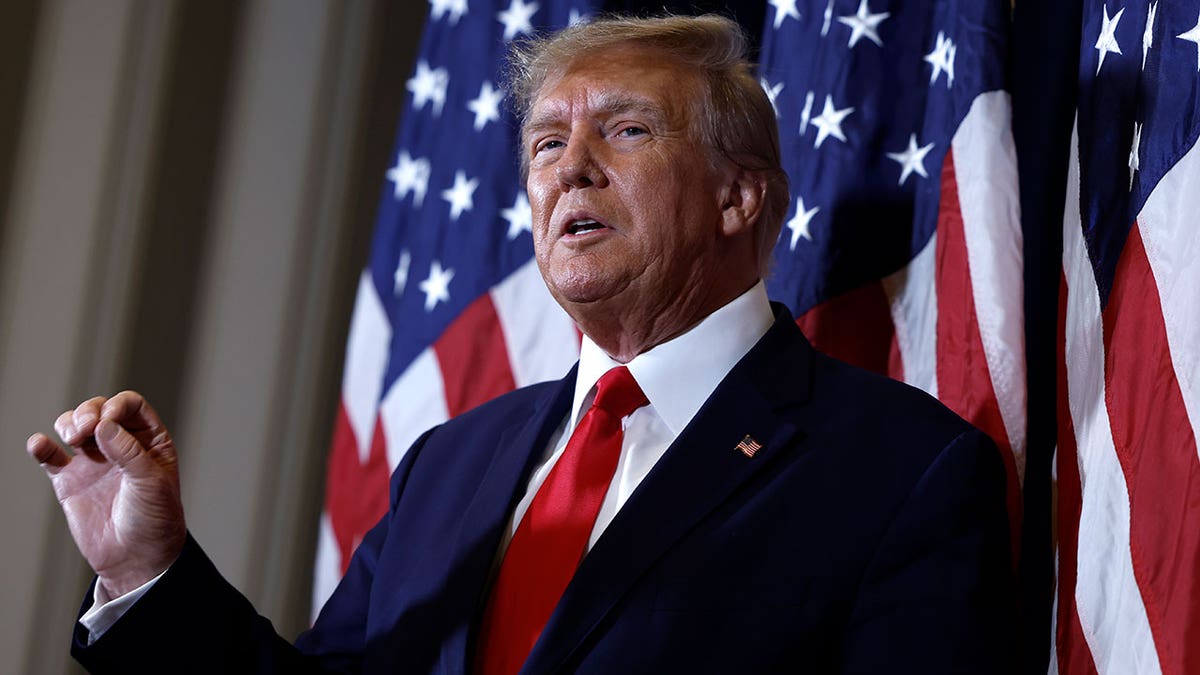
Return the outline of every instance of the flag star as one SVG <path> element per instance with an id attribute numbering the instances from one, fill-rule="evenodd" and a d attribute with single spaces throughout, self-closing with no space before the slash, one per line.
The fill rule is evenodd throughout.
<path id="1" fill-rule="evenodd" d="M 497 20 L 504 24 L 504 31 L 503 40 L 508 41 L 523 33 L 528 34 L 533 32 L 531 20 L 539 8 L 538 3 L 532 2 L 527 4 L 521 0 L 511 0 L 509 8 L 497 13 Z"/>
<path id="2" fill-rule="evenodd" d="M 845 118 L 854 111 L 853 106 L 839 110 L 834 106 L 831 96 L 827 95 L 822 113 L 810 121 L 817 129 L 817 134 L 814 144 L 814 148 L 819 148 L 826 138 L 831 136 L 845 143 L 847 140 L 842 130 L 841 125 Z"/>
<path id="3" fill-rule="evenodd" d="M 501 215 L 509 224 L 507 239 L 512 240 L 525 231 L 532 232 L 532 217 L 530 204 L 525 192 L 519 190 L 512 207 L 501 210 Z"/>
<path id="4" fill-rule="evenodd" d="M 785 86 L 783 82 L 773 85 L 772 86 L 766 78 L 760 78 L 760 84 L 767 95 L 777 117 L 779 116 L 779 113 L 777 105 L 777 98 L 779 94 Z"/>
<path id="5" fill-rule="evenodd" d="M 954 63 L 957 47 L 950 38 L 946 37 L 943 31 L 939 31 L 936 40 L 936 45 L 933 51 L 924 56 L 924 60 L 932 66 L 930 81 L 931 86 L 935 83 L 942 72 L 947 74 L 947 89 L 952 86 L 954 78 Z"/>
<path id="6" fill-rule="evenodd" d="M 820 211 L 819 207 L 815 207 L 806 210 L 804 202 L 802 197 L 798 197 L 796 212 L 792 219 L 788 220 L 787 227 L 791 231 L 790 250 L 794 250 L 796 245 L 801 237 L 812 242 L 812 236 L 809 229 L 809 224 L 814 216 Z"/>
<path id="7" fill-rule="evenodd" d="M 1197 25 L 1186 32 L 1175 37 L 1193 42 L 1197 45 L 1197 71 L 1200 72 L 1200 18 L 1198 16 Z"/>
<path id="8" fill-rule="evenodd" d="M 489 121 L 499 121 L 499 106 L 504 96 L 503 90 L 496 90 L 491 81 L 486 81 L 481 85 L 478 97 L 468 102 L 467 107 L 474 115 L 474 130 L 481 131 Z"/>
<path id="9" fill-rule="evenodd" d="M 426 295 L 424 307 L 427 312 L 432 311 L 438 302 L 449 302 L 450 298 L 448 287 L 454 276 L 454 269 L 443 269 L 439 261 L 434 260 L 431 265 L 429 276 L 419 284 L 419 288 Z"/>
<path id="10" fill-rule="evenodd" d="M 1107 53 L 1123 54 L 1115 37 L 1115 31 L 1122 16 L 1125 8 L 1120 9 L 1115 16 L 1110 19 L 1108 15 L 1106 2 L 1102 7 L 1103 11 L 1101 32 L 1095 44 L 1094 48 L 1100 52 L 1096 71 L 1097 76 Z"/>
<path id="11" fill-rule="evenodd" d="M 411 192 L 413 196 L 413 202 L 416 207 L 420 207 L 427 191 L 431 168 L 430 161 L 425 158 L 412 159 L 407 151 L 401 151 L 397 159 L 397 164 L 386 172 L 386 178 L 394 183 L 393 195 L 397 201 L 401 200 Z"/>
<path id="12" fill-rule="evenodd" d="M 879 46 L 884 46 L 877 32 L 879 24 L 890 16 L 889 12 L 874 14 L 870 13 L 868 0 L 860 0 L 860 4 L 855 15 L 846 15 L 837 17 L 839 22 L 851 28 L 852 32 L 849 39 L 848 47 L 853 48 L 864 36 Z"/>
<path id="13" fill-rule="evenodd" d="M 1140 137 L 1142 133 L 1142 124 L 1135 122 L 1132 144 L 1128 160 L 1128 166 L 1130 170 L 1129 179 L 1129 189 L 1132 190 L 1132 185 L 1135 174 L 1139 169 L 1140 165 L 1139 151 L 1140 147 Z"/>
<path id="14" fill-rule="evenodd" d="M 796 4 L 796 0 L 768 0 L 768 4 L 775 10 L 773 25 L 774 29 L 778 30 L 786 19 L 790 17 L 798 21 L 801 19 Z"/>
<path id="15" fill-rule="evenodd" d="M 578 24 L 586 20 L 588 16 L 576 9 L 572 8 L 569 12 L 568 25 L 573 26 Z"/>
<path id="16" fill-rule="evenodd" d="M 833 8 L 834 0 L 828 0 L 826 8 L 823 13 L 823 23 L 821 33 L 821 37 L 826 37 L 830 28 L 833 15 Z"/>
<path id="17" fill-rule="evenodd" d="M 402 294 L 407 284 L 411 260 L 411 254 L 406 250 L 401 253 L 394 275 L 394 294 L 398 296 Z"/>
<path id="18" fill-rule="evenodd" d="M 1144 70 L 1149 49 L 1153 47 L 1153 26 L 1156 14 L 1157 2 L 1150 2 L 1148 10 L 1148 16 L 1143 36 L 1143 52 L 1142 69 Z"/>
<path id="19" fill-rule="evenodd" d="M 805 134 L 811 117 L 812 105 L 814 101 L 814 92 L 810 90 L 806 95 L 805 102 L 801 115 L 801 123 L 799 131 L 801 135 Z"/>
<path id="20" fill-rule="evenodd" d="M 896 153 L 886 153 L 887 157 L 901 164 L 901 173 L 898 185 L 903 185 L 907 178 L 914 172 L 925 178 L 929 177 L 923 164 L 925 157 L 934 146 L 933 142 L 922 147 L 918 147 L 916 136 L 914 132 L 910 137 L 907 149 Z"/>
<path id="21" fill-rule="evenodd" d="M 446 68 L 431 69 L 426 61 L 422 60 L 417 63 L 417 73 L 407 81 L 406 89 L 413 94 L 413 108 L 420 111 L 427 103 L 432 103 L 434 115 L 439 116 L 445 101 L 449 78 L 449 74 Z"/>
<path id="22" fill-rule="evenodd" d="M 449 24 L 456 25 L 460 18 L 468 12 L 468 7 L 467 0 L 429 0 L 431 18 L 435 21 L 441 20 L 446 13 L 450 14 Z"/>
<path id="23" fill-rule="evenodd" d="M 462 213 L 473 209 L 473 194 L 479 184 L 479 179 L 467 179 L 464 171 L 458 170 L 455 175 L 453 187 L 441 191 L 442 198 L 450 204 L 450 215 L 452 220 L 456 221 Z"/>

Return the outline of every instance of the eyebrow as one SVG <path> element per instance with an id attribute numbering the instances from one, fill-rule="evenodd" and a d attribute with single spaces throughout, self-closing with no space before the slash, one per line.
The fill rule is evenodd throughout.
<path id="1" fill-rule="evenodd" d="M 656 105 L 644 97 L 613 93 L 601 93 L 589 104 L 593 111 L 603 116 L 608 116 L 635 113 L 655 121 L 663 120 L 666 116 L 661 106 Z M 524 134 L 526 135 L 561 126 L 558 110 L 563 106 L 559 105 L 531 116 L 524 126 Z"/>

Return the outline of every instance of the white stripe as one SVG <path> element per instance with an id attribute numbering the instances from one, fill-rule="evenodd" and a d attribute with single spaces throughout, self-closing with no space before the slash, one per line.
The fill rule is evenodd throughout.
<path id="1" fill-rule="evenodd" d="M 1080 623 L 1098 671 L 1101 675 L 1135 673 L 1161 673 L 1145 608 L 1133 572 L 1130 549 L 1130 518 L 1129 495 L 1115 450 L 1105 399 L 1103 332 L 1098 290 L 1082 236 L 1080 215 L 1077 131 L 1073 133 L 1064 220 L 1063 265 L 1068 287 L 1066 302 L 1066 351 L 1068 403 L 1075 430 L 1082 497 L 1078 544 L 1075 598 Z"/>
<path id="2" fill-rule="evenodd" d="M 1200 428 L 1200 261 L 1200 238 L 1197 234 L 1196 216 L 1200 211 L 1200 192 L 1196 185 L 1200 175 L 1200 147 L 1194 146 L 1165 175 L 1149 196 L 1137 221 L 1160 295 L 1169 350 L 1193 434 Z"/>
<path id="3" fill-rule="evenodd" d="M 504 334 L 511 369 L 517 388 L 538 382 L 561 378 L 578 358 L 580 342 L 574 323 L 554 300 L 547 289 L 534 260 L 531 260 L 491 290 L 492 300 Z"/>
<path id="4" fill-rule="evenodd" d="M 311 620 L 315 622 L 316 618 L 324 604 L 332 594 L 340 580 L 341 574 L 340 560 L 341 556 L 328 512 L 326 509 L 321 514 L 316 555 L 314 569 L 314 583 L 312 601 Z"/>
<path id="5" fill-rule="evenodd" d="M 449 416 L 445 396 L 442 374 L 433 348 L 426 348 L 401 375 L 386 394 L 380 406 L 380 416 L 386 442 L 389 471 L 393 470 L 415 440 L 428 429 L 447 420 Z"/>
<path id="6" fill-rule="evenodd" d="M 1002 419 L 1009 438 L 1019 478 L 1024 477 L 1026 430 L 1026 365 L 1024 348 L 1022 235 L 1020 220 L 1016 156 L 1011 134 L 1010 96 L 1001 90 L 978 95 L 955 135 L 952 144 L 974 302 L 983 348 Z"/>
<path id="7" fill-rule="evenodd" d="M 377 294 L 369 271 L 364 271 L 361 277 L 350 325 L 342 386 L 342 398 L 351 428 L 356 438 L 360 460 L 363 464 L 368 460 L 375 423 L 377 407 L 387 364 L 391 330 L 387 315 Z"/>
<path id="8" fill-rule="evenodd" d="M 905 268 L 881 280 L 882 286 L 888 298 L 898 346 L 903 364 L 905 382 L 924 390 L 934 397 L 938 396 L 936 371 L 937 357 L 937 337 L 936 333 L 937 315 L 935 254 L 936 248 L 936 231 L 926 245 Z"/>

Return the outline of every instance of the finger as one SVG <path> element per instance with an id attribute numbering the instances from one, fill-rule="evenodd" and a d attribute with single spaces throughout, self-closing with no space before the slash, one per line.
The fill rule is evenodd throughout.
<path id="1" fill-rule="evenodd" d="M 40 433 L 35 433 L 28 438 L 26 446 L 28 454 L 44 468 L 49 475 L 54 475 L 60 470 L 67 465 L 71 458 L 64 449 L 45 435 Z"/>
<path id="2" fill-rule="evenodd" d="M 53 426 L 60 439 L 65 443 L 70 444 L 74 441 L 78 440 L 74 422 L 74 410 L 68 410 L 59 415 L 56 419 Z"/>
<path id="3" fill-rule="evenodd" d="M 107 399 L 97 396 L 86 400 L 78 405 L 73 412 L 73 420 L 76 440 L 94 435 L 95 427 L 101 416 L 101 408 Z M 78 443 L 68 441 L 73 445 L 77 445 Z"/>
<path id="4" fill-rule="evenodd" d="M 144 448 L 129 432 L 120 425 L 108 418 L 102 418 L 96 426 L 95 438 L 97 447 L 103 455 L 123 469 L 136 468 L 137 460 L 143 456 Z"/>
<path id="5" fill-rule="evenodd" d="M 104 402 L 100 412 L 100 417 L 113 420 L 132 433 L 147 431 L 155 433 L 164 427 L 158 415 L 142 395 L 134 391 L 127 390 L 121 392 Z"/>

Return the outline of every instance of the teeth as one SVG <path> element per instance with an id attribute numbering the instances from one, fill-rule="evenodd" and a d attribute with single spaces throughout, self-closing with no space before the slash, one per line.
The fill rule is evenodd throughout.
<path id="1" fill-rule="evenodd" d="M 572 222 L 568 228 L 568 232 L 571 234 L 576 234 L 580 232 L 603 228 L 597 221 L 590 219 L 585 219 Z"/>

